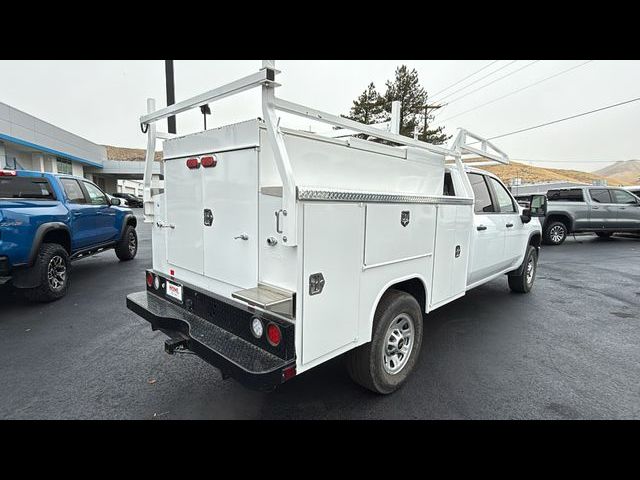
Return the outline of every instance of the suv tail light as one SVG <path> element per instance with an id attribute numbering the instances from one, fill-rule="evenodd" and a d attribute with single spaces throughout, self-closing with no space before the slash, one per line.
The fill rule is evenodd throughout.
<path id="1" fill-rule="evenodd" d="M 16 176 L 17 174 L 18 173 L 14 170 L 0 170 L 0 176 Z"/>

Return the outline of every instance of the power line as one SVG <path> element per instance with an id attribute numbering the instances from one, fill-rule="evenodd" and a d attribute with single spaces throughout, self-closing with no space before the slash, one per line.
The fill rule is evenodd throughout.
<path id="1" fill-rule="evenodd" d="M 452 87 L 457 85 L 469 78 L 482 71 L 499 61 L 500 60 L 496 60 L 492 62 L 491 62 L 480 69 L 467 76 L 460 80 L 433 94 L 432 97 L 436 96 Z"/>
<path id="2" fill-rule="evenodd" d="M 582 159 L 568 160 L 555 160 L 533 159 L 519 159 L 513 158 L 509 160 L 516 162 L 527 162 L 550 163 L 613 163 L 621 161 L 626 161 L 624 160 L 586 160 Z"/>
<path id="3" fill-rule="evenodd" d="M 475 80 L 469 84 L 455 91 L 450 93 L 439 99 L 437 101 L 441 102 L 444 99 L 459 92 L 480 81 L 492 75 L 518 61 L 514 60 L 505 65 Z M 432 97 L 432 101 L 435 96 L 434 94 Z"/>
<path id="4" fill-rule="evenodd" d="M 532 87 L 551 79 L 552 79 L 567 73 L 573 70 L 581 67 L 593 61 L 594 60 L 590 60 L 575 66 L 569 68 L 550 76 L 516 90 L 487 102 L 437 122 L 435 123 L 440 124 L 446 122 L 463 115 L 488 105 Z"/>
<path id="5" fill-rule="evenodd" d="M 541 124 L 507 133 L 491 137 L 487 140 L 492 140 L 536 129 L 584 116 L 594 113 L 613 108 L 638 101 L 640 101 L 640 97 L 635 98 L 621 102 L 596 109 L 578 114 L 563 118 Z"/>
<path id="6" fill-rule="evenodd" d="M 520 71 L 531 66 L 541 60 L 536 60 L 532 62 L 509 73 L 490 82 L 455 99 L 447 103 L 448 106 L 455 102 L 463 98 L 491 85 Z"/>

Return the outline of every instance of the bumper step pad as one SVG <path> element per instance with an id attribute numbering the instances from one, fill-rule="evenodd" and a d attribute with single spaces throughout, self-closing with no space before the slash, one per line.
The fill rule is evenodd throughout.
<path id="1" fill-rule="evenodd" d="M 282 370 L 295 364 L 294 360 L 284 360 L 211 323 L 166 300 L 143 291 L 127 295 L 127 307 L 151 323 L 153 330 L 160 330 L 171 337 L 181 334 L 187 337 L 186 344 L 187 348 L 226 374 L 251 387 L 259 389 L 269 389 L 283 382 Z"/>

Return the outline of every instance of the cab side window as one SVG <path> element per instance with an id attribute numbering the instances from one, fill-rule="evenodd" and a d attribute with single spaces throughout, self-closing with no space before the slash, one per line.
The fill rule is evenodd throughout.
<path id="1" fill-rule="evenodd" d="M 99 188 L 94 185 L 90 183 L 85 181 L 84 185 L 89 195 L 89 203 L 93 205 L 108 205 L 109 203 L 105 195 Z"/>
<path id="2" fill-rule="evenodd" d="M 70 178 L 61 178 L 60 181 L 62 185 L 69 202 L 70 203 L 83 204 L 87 203 L 84 194 L 84 193 L 77 180 Z"/>
<path id="3" fill-rule="evenodd" d="M 510 195 L 504 186 L 500 182 L 495 179 L 491 177 L 487 177 L 493 188 L 495 192 L 497 199 L 500 213 L 515 213 L 516 209 L 513 201 Z"/>
<path id="4" fill-rule="evenodd" d="M 621 190 L 611 190 L 612 195 L 614 203 L 621 204 L 636 204 L 636 198 L 631 194 L 625 191 Z"/>
<path id="5" fill-rule="evenodd" d="M 474 194 L 475 199 L 474 210 L 475 213 L 489 213 L 497 211 L 493 205 L 487 182 L 486 184 L 485 176 L 479 174 L 471 173 L 468 175 Z"/>

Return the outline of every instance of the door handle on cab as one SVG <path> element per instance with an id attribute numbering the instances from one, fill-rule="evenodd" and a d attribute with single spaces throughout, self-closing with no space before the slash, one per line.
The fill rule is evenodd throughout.
<path id="1" fill-rule="evenodd" d="M 507 223 L 506 226 L 507 228 L 511 228 L 515 225 L 512 223 Z"/>
<path id="2" fill-rule="evenodd" d="M 483 225 L 479 225 L 476 227 L 478 231 L 482 231 L 487 230 L 487 227 Z"/>

